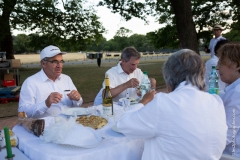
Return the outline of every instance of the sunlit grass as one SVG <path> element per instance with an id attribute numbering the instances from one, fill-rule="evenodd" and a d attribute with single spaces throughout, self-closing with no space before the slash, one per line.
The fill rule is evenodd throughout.
<path id="1" fill-rule="evenodd" d="M 95 64 L 89 64 L 69 65 L 65 65 L 63 69 L 63 73 L 68 75 L 72 78 L 73 82 L 78 90 L 82 96 L 85 104 L 87 102 L 92 102 L 102 86 L 102 83 L 104 79 L 105 72 L 110 68 L 116 65 L 116 62 L 111 62 L 109 63 L 103 63 L 100 68 Z M 157 81 L 157 88 L 159 88 L 165 85 L 165 83 L 162 74 L 162 68 L 164 61 L 165 60 L 157 59 L 156 60 L 146 61 L 141 61 L 138 67 L 143 71 L 148 71 L 149 78 L 150 77 L 155 78 Z M 0 117 L 10 116 L 13 115 L 17 115 L 18 102 L 10 102 L 12 103 L 0 104 Z M 39 71 L 40 71 L 40 68 L 20 68 L 19 72 L 20 74 L 20 84 L 22 85 L 23 81 L 28 77 L 34 74 Z M 204 58 L 204 62 L 205 61 L 209 58 L 207 57 L 208 58 Z"/>

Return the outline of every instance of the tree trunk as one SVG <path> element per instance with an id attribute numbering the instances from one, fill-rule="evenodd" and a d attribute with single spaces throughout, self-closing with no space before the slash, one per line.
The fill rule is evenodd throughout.
<path id="1" fill-rule="evenodd" d="M 0 27 L 1 25 L 0 34 L 0 46 L 1 51 L 5 51 L 6 53 L 6 58 L 9 59 L 15 59 L 14 56 L 13 42 L 11 33 L 10 24 L 10 15 L 14 9 L 14 7 L 16 4 L 17 0 L 4 0 L 4 6 L 2 12 L 2 16 L 0 18 Z"/>
<path id="2" fill-rule="evenodd" d="M 181 47 L 182 48 L 187 48 L 196 51 L 199 55 L 198 44 L 197 35 L 194 23 L 192 17 L 191 4 L 191 0 L 170 0 L 172 6 L 175 14 L 177 30 L 178 31 L 178 35 Z"/>

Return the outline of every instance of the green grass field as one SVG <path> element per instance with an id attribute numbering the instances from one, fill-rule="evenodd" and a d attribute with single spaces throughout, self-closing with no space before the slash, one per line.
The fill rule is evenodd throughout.
<path id="1" fill-rule="evenodd" d="M 96 96 L 100 89 L 101 88 L 105 73 L 108 69 L 116 65 L 116 62 L 112 63 L 102 63 L 101 67 L 99 67 L 95 64 L 82 65 L 65 65 L 63 69 L 63 73 L 68 75 L 72 78 L 73 82 L 82 96 L 85 103 L 94 101 L 95 96 Z M 162 68 L 164 61 L 159 59 L 157 60 L 145 61 L 141 61 L 138 67 L 143 71 L 148 71 L 148 72 L 149 77 L 155 78 L 157 82 L 157 88 L 159 88 L 165 86 L 165 83 L 162 74 Z M 18 102 L 11 102 L 4 104 L 0 104 L 0 117 L 4 117 L 8 116 L 17 115 Z M 40 68 L 21 68 L 19 69 L 20 77 L 20 84 L 22 84 L 25 79 L 30 76 L 34 74 L 40 70 Z"/>
<path id="2" fill-rule="evenodd" d="M 85 104 L 87 102 L 92 102 L 102 86 L 102 83 L 104 79 L 105 72 L 111 67 L 116 65 L 116 63 L 104 63 L 100 66 L 102 67 L 97 67 L 96 64 L 82 65 L 65 65 L 63 69 L 63 73 L 68 75 L 72 78 L 73 82 L 78 90 L 82 96 Z M 148 62 L 146 61 L 139 64 L 139 68 L 143 71 L 148 71 L 149 77 L 154 77 L 157 81 L 157 87 L 159 87 L 164 85 L 164 81 L 162 77 L 161 70 L 163 63 L 163 61 L 159 60 L 157 61 L 150 61 Z M 0 104 L 0 117 L 4 117 L 8 116 L 17 115 L 18 102 L 11 102 L 4 104 Z M 22 84 L 25 79 L 30 76 L 34 74 L 40 70 L 40 68 L 21 68 L 19 69 L 20 77 L 20 84 Z"/>

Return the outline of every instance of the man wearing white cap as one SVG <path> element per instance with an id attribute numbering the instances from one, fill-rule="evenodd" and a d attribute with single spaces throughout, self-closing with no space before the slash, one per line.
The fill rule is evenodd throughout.
<path id="1" fill-rule="evenodd" d="M 51 46 L 46 47 L 41 51 L 40 56 L 41 61 L 40 61 L 42 68 L 39 72 L 27 78 L 24 82 L 21 88 L 20 96 L 19 107 L 18 111 L 26 113 L 28 117 L 36 118 L 49 116 L 55 116 L 61 113 L 61 110 L 67 107 L 77 106 L 81 106 L 83 100 L 80 94 L 77 90 L 70 77 L 64 74 L 62 74 L 62 70 L 64 61 L 62 55 L 67 53 L 65 52 L 61 52 L 59 48 L 55 46 L 49 45 Z"/>
<path id="2" fill-rule="evenodd" d="M 215 54 L 214 49 L 217 42 L 221 39 L 227 39 L 221 36 L 223 35 L 221 35 L 223 30 L 223 27 L 220 25 L 215 25 L 213 28 L 213 33 L 215 37 L 211 39 L 208 49 L 206 46 L 204 49 L 205 52 L 207 53 L 211 53 L 211 57 L 213 57 Z"/>

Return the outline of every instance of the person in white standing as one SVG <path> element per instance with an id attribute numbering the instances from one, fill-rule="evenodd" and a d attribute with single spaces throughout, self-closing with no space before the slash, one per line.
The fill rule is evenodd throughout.
<path id="1" fill-rule="evenodd" d="M 226 145 L 226 137 L 227 129 L 225 113 L 223 103 L 221 99 L 218 95 L 213 95 L 205 92 L 204 74 L 205 70 L 203 60 L 198 54 L 191 50 L 187 49 L 183 49 L 174 53 L 173 53 L 165 63 L 163 67 L 163 74 L 169 93 L 159 93 L 155 94 L 153 90 L 147 93 L 139 103 L 132 106 L 122 116 L 118 121 L 116 126 L 119 132 L 123 133 L 127 138 L 141 139 L 145 139 L 144 149 L 141 160 L 219 160 Z"/>
<path id="2" fill-rule="evenodd" d="M 20 94 L 20 98 L 18 112 L 25 112 L 28 117 L 36 118 L 56 115 L 61 113 L 61 111 L 64 107 L 81 106 L 83 100 L 80 93 L 77 90 L 70 77 L 64 74 L 62 74 L 62 70 L 64 61 L 62 56 L 66 52 L 61 52 L 59 48 L 55 46 L 49 45 L 51 46 L 46 47 L 41 51 L 40 56 L 40 61 L 42 68 L 39 72 L 27 78 L 24 82 L 21 88 Z"/>
<path id="3" fill-rule="evenodd" d="M 219 60 L 218 55 L 218 49 L 225 44 L 231 42 L 225 39 L 219 39 L 219 40 L 215 46 L 214 50 L 215 54 L 214 56 L 207 61 L 206 60 L 205 67 L 206 68 L 205 77 L 206 90 L 208 93 L 209 87 L 209 77 L 212 70 L 212 66 L 217 66 L 218 60 Z M 220 75 L 218 81 L 219 90 L 219 94 L 222 94 L 223 93 L 226 86 L 226 83 L 222 82 L 220 78 Z M 219 73 L 218 74 L 219 76 Z"/>
<path id="4" fill-rule="evenodd" d="M 216 44 L 219 39 L 224 39 L 226 38 L 222 37 L 222 31 L 224 30 L 222 26 L 217 24 L 217 26 L 216 24 L 213 28 L 214 39 L 213 37 L 210 41 L 209 47 L 207 49 L 205 46 L 204 50 L 206 53 L 210 53 L 212 58 L 215 54 L 215 53 L 214 49 Z"/>
<path id="5" fill-rule="evenodd" d="M 220 77 L 222 81 L 228 84 L 228 85 L 225 89 L 225 93 L 222 95 L 220 95 L 224 103 L 228 128 L 227 137 L 227 143 L 226 147 L 224 151 L 225 154 L 232 155 L 238 157 L 240 157 L 240 43 L 229 43 L 222 46 L 219 50 L 219 60 L 216 69 L 219 70 Z"/>

